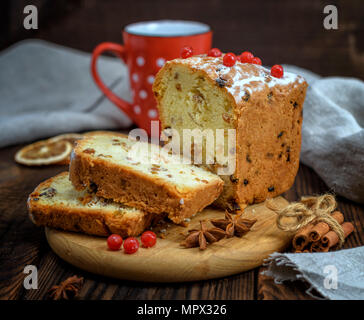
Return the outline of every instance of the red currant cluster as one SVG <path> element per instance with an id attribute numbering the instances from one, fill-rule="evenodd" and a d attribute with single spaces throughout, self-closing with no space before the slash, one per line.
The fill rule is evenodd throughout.
<path id="1" fill-rule="evenodd" d="M 255 57 L 252 53 L 248 51 L 243 51 L 240 56 L 237 56 L 233 53 L 226 53 L 223 57 L 223 64 L 228 67 L 231 67 L 235 65 L 236 61 L 240 61 L 242 63 L 249 63 L 253 64 L 262 65 L 262 61 L 259 57 Z M 271 69 L 271 75 L 277 78 L 283 78 L 283 67 L 280 65 L 274 65 Z M 182 48 L 181 53 L 181 58 L 185 59 L 193 56 L 193 49 L 187 46 Z M 217 48 L 213 48 L 208 51 L 208 56 L 213 57 L 218 57 L 222 56 L 222 52 Z"/>
<path id="2" fill-rule="evenodd" d="M 254 56 L 251 52 L 247 51 L 243 52 L 242 52 L 240 56 L 238 58 L 239 61 L 243 63 L 248 63 L 262 65 L 262 62 L 260 58 Z"/>
<path id="3" fill-rule="evenodd" d="M 117 234 L 113 234 L 109 236 L 107 240 L 107 244 L 110 250 L 115 251 L 119 250 L 121 247 L 122 243 L 123 245 L 124 251 L 126 254 L 132 254 L 136 252 L 139 248 L 139 242 L 137 238 L 133 237 L 129 237 L 125 239 L 124 244 L 123 244 L 123 240 L 121 236 Z M 145 248 L 153 247 L 156 243 L 157 239 L 157 237 L 155 233 L 151 231 L 147 231 L 142 234 L 141 238 L 142 246 Z"/>

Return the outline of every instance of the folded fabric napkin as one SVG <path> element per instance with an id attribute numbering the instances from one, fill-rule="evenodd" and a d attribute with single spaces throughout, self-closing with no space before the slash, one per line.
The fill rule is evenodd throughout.
<path id="1" fill-rule="evenodd" d="M 131 121 L 107 99 L 95 85 L 90 72 L 90 54 L 67 48 L 39 40 L 25 40 L 11 47 L 0 53 L 0 147 L 48 137 L 61 133 L 87 130 L 124 128 L 131 125 Z M 98 65 L 101 76 L 105 83 L 123 98 L 130 100 L 129 85 L 125 66 L 116 58 L 101 57 Z"/>
<path id="2" fill-rule="evenodd" d="M 314 297 L 319 298 L 312 294 L 312 288 L 316 289 L 324 298 L 345 300 L 347 299 L 364 300 L 364 246 L 352 249 L 340 250 L 335 252 L 313 253 L 301 253 L 297 254 L 285 253 L 273 253 L 266 262 L 268 269 L 262 273 L 274 278 L 276 283 L 280 284 L 285 281 L 305 280 L 312 286 L 308 289 L 307 293 Z"/>
<path id="3" fill-rule="evenodd" d="M 19 43 L 0 53 L 0 147 L 47 137 L 61 133 L 88 130 L 125 128 L 131 125 L 131 121 L 107 99 L 95 85 L 90 74 L 90 54 L 63 47 L 38 40 L 27 40 Z M 313 168 L 334 192 L 364 204 L 364 82 L 349 78 L 323 78 L 309 71 L 292 66 L 285 66 L 285 70 L 303 75 L 309 84 L 304 108 L 303 135 L 301 161 Z M 99 69 L 104 82 L 123 98 L 130 101 L 130 93 L 126 66 L 119 59 L 103 57 L 99 61 Z"/>

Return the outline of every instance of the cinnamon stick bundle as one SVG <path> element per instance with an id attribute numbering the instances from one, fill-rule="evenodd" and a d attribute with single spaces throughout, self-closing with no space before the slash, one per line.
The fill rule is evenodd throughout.
<path id="1" fill-rule="evenodd" d="M 292 241 L 294 252 L 318 252 L 329 251 L 329 249 L 338 244 L 340 248 L 344 242 L 346 237 L 354 230 L 353 224 L 348 222 L 344 222 L 344 217 L 342 213 L 338 211 L 334 211 L 337 206 L 337 202 L 332 194 L 326 194 L 318 196 L 304 197 L 298 202 L 293 202 L 282 208 L 276 205 L 270 200 L 266 200 L 266 207 L 277 214 L 276 224 L 279 229 L 289 232 L 295 232 Z M 287 223 L 285 218 L 295 218 L 294 222 Z"/>
<path id="2" fill-rule="evenodd" d="M 303 227 L 294 235 L 292 243 L 295 253 L 318 252 L 327 252 L 333 247 L 337 245 L 339 241 L 339 237 L 335 232 L 331 230 L 328 224 L 324 222 L 320 222 L 316 223 L 316 225 L 314 221 Z M 342 213 L 338 211 L 332 212 L 332 217 L 340 224 L 343 229 L 345 238 L 353 232 L 354 228 L 353 224 L 349 222 L 344 222 L 344 217 Z"/>

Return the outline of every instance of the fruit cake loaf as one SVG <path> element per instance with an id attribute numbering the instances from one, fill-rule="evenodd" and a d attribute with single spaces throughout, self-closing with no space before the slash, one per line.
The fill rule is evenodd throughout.
<path id="1" fill-rule="evenodd" d="M 216 175 L 208 171 L 189 164 L 184 164 L 180 158 L 157 146 L 144 142 L 135 142 L 122 135 L 106 134 L 95 134 L 86 137 L 78 142 L 71 155 L 70 172 L 70 178 L 74 186 L 79 190 L 86 188 L 93 190 L 98 196 L 113 200 L 139 209 L 158 214 L 166 213 L 173 222 L 178 223 L 200 211 L 217 199 L 223 188 L 223 181 Z"/>
<path id="2" fill-rule="evenodd" d="M 153 218 L 153 214 L 148 213 L 110 201 L 99 198 L 84 191 L 76 191 L 69 179 L 68 172 L 64 172 L 56 176 L 45 181 L 38 186 L 28 198 L 28 204 L 29 216 L 35 225 L 52 227 L 62 229 L 68 231 L 82 232 L 93 235 L 106 236 L 113 233 L 119 234 L 123 237 L 132 236 L 137 236 L 150 226 Z"/>
<path id="3" fill-rule="evenodd" d="M 268 69 L 259 65 L 237 62 L 231 68 L 223 65 L 223 57 L 211 57 L 203 55 L 168 61 L 157 75 L 153 87 L 154 94 L 157 100 L 162 129 L 171 128 L 176 130 L 182 138 L 182 129 L 223 129 L 226 134 L 230 128 L 236 130 L 236 146 L 228 150 L 227 137 L 223 138 L 224 145 L 217 146 L 216 150 L 235 153 L 235 173 L 221 176 L 225 183 L 223 192 L 215 204 L 225 208 L 232 208 L 239 204 L 247 204 L 264 201 L 268 197 L 274 197 L 289 189 L 293 182 L 298 169 L 301 139 L 302 108 L 304 101 L 307 84 L 302 77 L 286 72 L 282 78 L 272 77 Z M 220 167 L 227 164 L 217 161 L 212 165 L 207 165 L 214 173 Z M 192 144 L 192 148 L 201 150 L 205 154 L 205 144 L 200 145 Z M 183 144 L 192 142 L 182 140 Z"/>

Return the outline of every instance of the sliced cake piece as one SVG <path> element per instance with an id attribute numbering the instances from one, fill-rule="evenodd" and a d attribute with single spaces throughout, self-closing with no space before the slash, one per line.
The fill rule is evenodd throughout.
<path id="1" fill-rule="evenodd" d="M 223 181 L 216 175 L 204 169 L 188 164 L 183 163 L 179 156 L 172 155 L 162 148 L 143 142 L 135 142 L 130 140 L 125 135 L 105 134 L 90 135 L 78 142 L 71 156 L 70 171 L 70 178 L 74 186 L 79 190 L 86 188 L 90 189 L 99 196 L 156 214 L 166 213 L 173 222 L 178 223 L 200 211 L 215 200 L 223 190 Z"/>
<path id="2" fill-rule="evenodd" d="M 37 225 L 58 228 L 68 231 L 82 232 L 93 235 L 106 236 L 113 233 L 119 234 L 123 237 L 132 236 L 137 236 L 149 227 L 153 218 L 153 214 L 147 213 L 137 209 L 129 207 L 91 195 L 85 191 L 77 191 L 70 182 L 68 172 L 64 172 L 41 183 L 30 195 L 28 199 L 28 207 L 30 219 Z"/>

